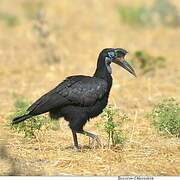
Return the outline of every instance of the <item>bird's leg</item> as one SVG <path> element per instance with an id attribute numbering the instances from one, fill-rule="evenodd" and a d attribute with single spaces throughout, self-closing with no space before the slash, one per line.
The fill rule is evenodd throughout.
<path id="1" fill-rule="evenodd" d="M 96 140 L 97 144 L 102 147 L 102 145 L 97 135 L 94 134 L 83 130 L 83 131 L 78 132 L 89 137 L 93 139 L 94 140 Z"/>
<path id="2" fill-rule="evenodd" d="M 78 143 L 77 136 L 76 132 L 72 130 L 73 139 L 74 143 L 74 147 L 75 151 L 79 151 L 79 147 Z"/>

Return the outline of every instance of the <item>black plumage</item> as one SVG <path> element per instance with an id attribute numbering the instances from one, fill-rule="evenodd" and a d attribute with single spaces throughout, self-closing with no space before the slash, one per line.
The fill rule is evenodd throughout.
<path id="1" fill-rule="evenodd" d="M 67 78 L 53 89 L 41 97 L 30 106 L 27 110 L 27 114 L 17 118 L 13 119 L 12 123 L 15 124 L 30 118 L 34 116 L 49 112 L 51 119 L 57 119 L 62 117 L 69 122 L 69 126 L 72 130 L 74 142 L 74 147 L 78 150 L 78 144 L 77 137 L 76 133 L 80 133 L 88 136 L 95 139 L 99 142 L 97 136 L 91 133 L 84 131 L 83 128 L 87 121 L 91 118 L 95 117 L 101 113 L 106 106 L 108 102 L 109 93 L 112 85 L 111 66 L 110 68 L 111 61 L 121 66 L 127 70 L 135 76 L 135 73 L 131 66 L 124 60 L 124 56 L 126 55 L 127 51 L 123 49 L 119 48 L 114 49 L 112 48 L 105 48 L 100 54 L 98 58 L 97 67 L 93 77 L 80 75 L 67 77 Z"/>

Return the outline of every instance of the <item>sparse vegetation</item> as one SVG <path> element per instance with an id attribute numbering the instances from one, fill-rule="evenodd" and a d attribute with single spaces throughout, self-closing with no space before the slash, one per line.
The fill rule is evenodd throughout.
<path id="1" fill-rule="evenodd" d="M 151 113 L 148 114 L 148 117 L 152 119 L 154 127 L 159 130 L 159 131 L 170 135 L 174 135 L 178 137 L 180 137 L 180 103 L 178 102 L 173 98 L 167 98 L 169 99 L 165 99 L 161 102 L 155 105 Z"/>
<path id="2" fill-rule="evenodd" d="M 148 26 L 156 26 L 160 25 L 169 26 L 179 26 L 180 24 L 180 16 L 176 7 L 169 1 L 171 0 L 155 0 L 152 6 L 148 6 L 148 7 L 144 5 L 140 6 L 131 6 L 119 5 L 118 10 L 119 15 L 122 21 L 130 25 L 143 26 L 141 25 Z"/>
<path id="3" fill-rule="evenodd" d="M 37 133 L 42 130 L 43 125 L 47 129 L 57 130 L 58 128 L 58 123 L 57 125 L 56 121 L 51 121 L 48 117 L 44 116 L 37 116 L 22 122 L 18 124 L 12 125 L 11 123 L 12 119 L 18 116 L 23 115 L 26 111 L 26 110 L 29 106 L 29 104 L 27 100 L 25 98 L 18 96 L 15 95 L 14 98 L 14 109 L 12 113 L 9 118 L 10 119 L 10 123 L 9 123 L 12 129 L 18 131 L 16 132 L 21 133 L 26 137 L 31 139 L 32 138 L 36 138 Z"/>
<path id="4" fill-rule="evenodd" d="M 179 161 L 180 139 L 174 135 L 166 135 L 166 132 L 157 130 L 154 126 L 149 124 L 154 121 L 144 117 L 145 113 L 152 110 L 152 102 L 165 97 L 177 97 L 180 101 L 180 70 L 179 55 L 180 28 L 167 25 L 162 25 L 157 15 L 153 16 L 153 24 L 149 21 L 145 21 L 145 25 L 141 24 L 136 26 L 121 20 L 117 21 L 118 16 L 117 9 L 114 9 L 118 2 L 129 7 L 141 7 L 145 5 L 148 9 L 152 7 L 153 1 L 146 1 L 141 0 L 135 1 L 128 0 L 118 1 L 103 0 L 103 4 L 101 1 L 65 0 L 58 1 L 31 0 L 22 0 L 18 1 L 8 0 L 0 0 L 0 12 L 4 12 L 16 16 L 18 24 L 11 27 L 6 24 L 5 20 L 0 19 L 0 80 L 1 84 L 0 91 L 0 120 L 1 124 L 0 129 L 0 175 L 9 175 L 32 176 L 36 175 L 51 176 L 108 176 L 129 175 L 138 176 L 142 175 L 153 176 L 180 176 Z M 96 146 L 92 149 L 86 146 L 88 139 L 83 136 L 78 134 L 79 144 L 83 146 L 80 153 L 74 153 L 68 147 L 72 141 L 72 135 L 67 122 L 63 120 L 57 121 L 51 121 L 43 125 L 41 129 L 34 132 L 38 139 L 34 139 L 24 138 L 24 132 L 17 133 L 16 129 L 11 130 L 7 123 L 9 114 L 13 115 L 17 112 L 15 107 L 12 102 L 11 92 L 14 91 L 27 98 L 18 97 L 24 100 L 29 104 L 28 100 L 34 100 L 69 75 L 74 74 L 83 74 L 92 75 L 99 50 L 106 46 L 121 47 L 126 49 L 130 52 L 126 58 L 128 62 L 132 57 L 133 50 L 141 50 L 145 49 L 147 53 L 154 57 L 161 55 L 166 58 L 162 69 L 149 71 L 144 75 L 138 64 L 133 65 L 138 77 L 134 78 L 122 69 L 113 64 L 112 68 L 114 80 L 110 96 L 109 103 L 116 104 L 116 107 L 120 109 L 113 119 L 125 140 L 123 145 L 116 145 L 109 148 L 100 148 Z M 60 63 L 47 62 L 46 48 L 41 47 L 38 32 L 33 28 L 38 22 L 36 19 L 39 10 L 43 10 L 45 14 L 46 25 L 43 27 L 45 31 L 50 32 L 48 38 L 55 48 L 57 54 L 62 58 Z M 105 126 L 106 119 L 98 117 L 90 120 L 85 129 L 98 135 L 101 141 L 104 145 L 108 145 L 108 135 L 105 130 Z M 45 128 L 51 124 L 57 128 L 56 123 L 60 125 L 60 130 L 54 131 Z M 22 5 L 22 4 L 27 3 L 26 9 L 30 7 L 29 4 L 35 7 L 33 12 L 29 9 L 30 17 Z M 168 1 L 176 5 L 176 9 L 180 8 L 180 4 L 178 0 Z M 131 119 L 126 121 L 126 114 L 118 114 L 125 111 Z M 44 4 L 42 7 L 35 5 L 40 1 Z M 150 76 L 155 72 L 159 72 L 154 76 Z M 5 148 L 5 154 L 1 148 L 1 147 Z M 121 117 L 125 120 L 121 123 Z M 97 122 L 99 127 L 95 127 Z"/>
<path id="5" fill-rule="evenodd" d="M 160 56 L 153 56 L 150 54 L 144 51 L 135 51 L 131 56 L 130 61 L 136 69 L 140 69 L 141 73 L 144 74 L 151 72 L 151 73 L 153 72 L 154 74 L 155 70 L 156 70 L 160 68 L 164 68 L 165 66 L 166 61 L 164 57 Z"/>
<path id="6" fill-rule="evenodd" d="M 118 115 L 117 109 L 116 109 L 112 106 L 110 105 L 106 107 L 103 112 L 101 116 L 106 120 L 106 121 L 104 125 L 104 129 L 107 134 L 108 138 L 108 146 L 110 146 L 110 144 L 115 145 L 119 144 L 123 144 L 125 140 L 125 138 L 120 129 L 120 125 L 122 122 L 122 120 L 127 119 L 127 116 L 123 116 L 119 122 L 120 123 L 115 123 L 114 118 L 114 117 Z"/>
<path id="7" fill-rule="evenodd" d="M 147 9 L 144 7 L 134 7 L 122 5 L 121 4 L 118 8 L 118 12 L 120 17 L 123 22 L 131 25 L 146 25 L 146 23 L 149 19 L 149 13 L 148 9 Z"/>
<path id="8" fill-rule="evenodd" d="M 0 21 L 3 21 L 7 27 L 13 27 L 17 25 L 18 25 L 19 21 L 17 17 L 18 16 L 16 16 L 13 14 L 12 14 L 5 12 L 0 12 Z"/>
<path id="9" fill-rule="evenodd" d="M 153 24 L 157 25 L 174 26 L 179 26 L 180 24 L 180 15 L 178 10 L 174 4 L 169 0 L 155 0 L 151 8 L 152 14 L 152 20 Z"/>

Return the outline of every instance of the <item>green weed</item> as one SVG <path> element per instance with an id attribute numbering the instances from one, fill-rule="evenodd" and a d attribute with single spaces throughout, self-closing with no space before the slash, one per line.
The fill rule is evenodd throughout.
<path id="1" fill-rule="evenodd" d="M 132 25 L 141 26 L 156 26 L 160 25 L 169 26 L 179 26 L 180 24 L 180 16 L 178 10 L 175 5 L 174 5 L 169 1 L 171 0 L 155 0 L 151 6 L 147 6 L 143 5 L 141 6 L 131 6 L 119 5 L 118 8 L 118 13 L 120 17 L 121 21 L 122 21 L 127 24 Z"/>
<path id="2" fill-rule="evenodd" d="M 9 13 L 1 12 L 0 13 L 0 20 L 4 22 L 6 26 L 10 27 L 14 27 L 14 26 L 18 25 L 19 21 L 17 17 L 17 16 L 14 15 Z"/>
<path id="3" fill-rule="evenodd" d="M 149 21 L 149 13 L 148 9 L 147 9 L 144 7 L 138 7 L 122 6 L 122 5 L 118 7 L 118 12 L 121 19 L 124 23 L 132 25 L 146 25 L 146 22 Z"/>
<path id="4" fill-rule="evenodd" d="M 32 139 L 32 138 L 36 138 L 36 136 L 42 129 L 42 127 L 46 127 L 46 129 L 58 130 L 58 125 L 55 121 L 51 121 L 48 117 L 44 116 L 36 116 L 20 123 L 13 125 L 11 123 L 13 118 L 20 116 L 26 113 L 27 108 L 29 107 L 29 103 L 28 102 L 25 98 L 18 96 L 14 96 L 14 108 L 9 118 L 10 122 L 9 124 L 11 128 L 19 133 L 22 133 L 24 136 L 25 137 Z"/>
<path id="5" fill-rule="evenodd" d="M 152 7 L 151 6 L 152 16 L 153 14 L 152 19 L 153 23 L 159 24 L 167 26 L 179 26 L 180 24 L 180 15 L 178 10 L 175 5 L 174 6 L 170 0 L 155 0 Z M 153 17 L 156 15 L 158 16 L 158 20 Z"/>
<path id="6" fill-rule="evenodd" d="M 124 120 L 128 118 L 126 115 L 121 116 L 119 123 L 115 123 L 114 118 L 118 116 L 117 109 L 116 109 L 112 106 L 107 106 L 104 110 L 101 116 L 102 116 L 103 120 L 104 118 L 106 122 L 105 121 L 103 129 L 105 130 L 105 131 L 108 137 L 108 144 L 110 147 L 110 144 L 115 145 L 119 144 L 123 144 L 125 140 L 125 138 L 122 133 L 122 132 L 119 127 L 120 127 L 120 126 L 122 122 L 122 120 Z M 100 125 L 99 123 L 98 125 Z"/>
<path id="7" fill-rule="evenodd" d="M 169 99 L 165 99 L 161 102 L 155 105 L 151 112 L 149 113 L 148 113 L 147 117 L 151 119 L 153 122 L 154 127 L 159 130 L 159 131 L 167 134 L 174 135 L 178 137 L 180 137 L 180 103 L 176 101 L 176 100 L 172 98 L 167 98 Z"/>
<path id="8" fill-rule="evenodd" d="M 144 51 L 136 51 L 131 55 L 130 59 L 131 65 L 132 63 L 134 67 L 140 69 L 141 73 L 144 74 L 148 73 L 149 72 L 156 72 L 154 71 L 160 68 L 164 68 L 165 67 L 165 63 L 166 61 L 164 57 L 160 56 L 153 56 L 148 53 Z"/>

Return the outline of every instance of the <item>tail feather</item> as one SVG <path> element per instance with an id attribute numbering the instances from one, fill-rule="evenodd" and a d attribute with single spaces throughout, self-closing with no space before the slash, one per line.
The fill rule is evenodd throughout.
<path id="1" fill-rule="evenodd" d="M 15 118 L 12 120 L 12 124 L 17 124 L 23 121 L 32 117 L 32 115 L 28 114 L 26 114 Z"/>

